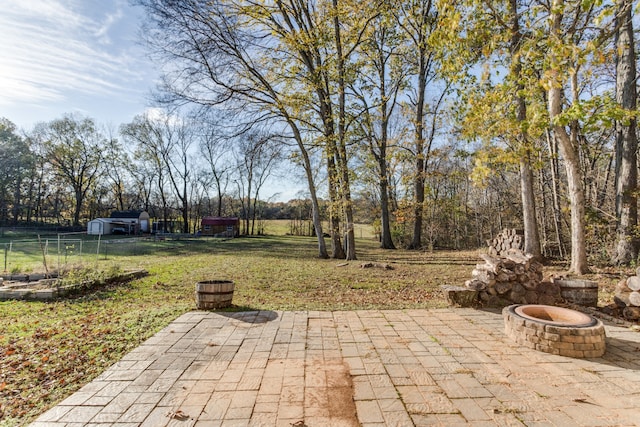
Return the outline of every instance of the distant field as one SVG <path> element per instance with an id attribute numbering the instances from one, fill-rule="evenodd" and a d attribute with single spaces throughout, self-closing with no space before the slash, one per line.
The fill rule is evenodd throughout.
<path id="1" fill-rule="evenodd" d="M 270 235 L 287 235 L 291 234 L 291 220 L 267 220 L 265 223 L 265 234 Z M 373 239 L 376 237 L 372 226 L 368 224 L 354 224 L 354 232 L 357 239 Z M 325 234 L 328 230 L 328 223 L 324 222 L 323 227 Z"/>
<path id="2" fill-rule="evenodd" d="M 149 276 L 127 284 L 91 290 L 72 298 L 48 303 L 16 301 L 0 302 L 0 426 L 23 425 L 91 380 L 133 348 L 183 313 L 195 309 L 194 290 L 196 281 L 219 279 L 233 280 L 236 285 L 232 310 L 324 310 L 393 309 L 445 306 L 438 285 L 463 283 L 477 261 L 476 252 L 457 252 L 383 251 L 373 239 L 357 239 L 358 261 L 317 259 L 317 241 L 312 237 L 266 236 L 232 239 L 192 239 L 153 241 L 141 244 L 139 253 L 124 255 L 108 255 L 106 260 L 87 263 L 87 274 L 116 265 L 122 268 L 143 268 L 151 272 Z M 360 268 L 363 261 L 387 263 L 394 268 Z"/>
<path id="3" fill-rule="evenodd" d="M 152 254 L 172 246 L 176 238 L 184 244 L 191 243 L 195 244 L 200 241 L 215 241 L 220 239 L 182 235 L 160 237 L 152 235 L 136 236 L 110 235 L 99 236 L 82 233 L 51 233 L 38 235 L 38 232 L 20 232 L 4 231 L 0 241 L 0 271 L 7 273 L 28 273 L 63 270 L 81 266 L 89 266 L 93 268 L 107 268 L 114 264 L 127 263 L 127 258 Z M 291 222 L 287 220 L 270 220 L 264 222 L 264 234 L 271 236 L 284 236 L 290 234 Z M 368 225 L 356 224 L 355 229 L 356 239 L 371 240 L 375 238 L 372 227 Z"/>

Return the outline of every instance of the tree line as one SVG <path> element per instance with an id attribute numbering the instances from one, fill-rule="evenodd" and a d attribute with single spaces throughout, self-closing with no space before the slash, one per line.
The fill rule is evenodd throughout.
<path id="1" fill-rule="evenodd" d="M 624 265 L 637 260 L 637 80 L 633 1 L 557 0 L 463 0 L 456 3 L 432 0 L 282 0 L 264 1 L 240 0 L 137 0 L 147 15 L 141 32 L 164 76 L 155 100 L 166 112 L 159 117 L 139 116 L 107 139 L 115 154 L 121 154 L 118 144 L 135 147 L 126 179 L 136 183 L 132 204 L 178 210 L 186 221 L 202 200 L 219 201 L 233 193 L 245 212 L 256 212 L 263 178 L 279 164 L 293 165 L 305 182 L 320 257 L 356 259 L 354 221 L 372 216 L 383 248 L 459 248 L 480 246 L 504 227 L 524 228 L 526 251 L 534 255 L 569 257 L 574 273 L 586 272 L 589 255 Z M 65 182 L 68 206 L 75 202 L 74 221 L 91 184 L 91 168 L 68 177 L 57 168 L 50 141 L 61 141 L 53 121 L 26 139 L 39 142 L 47 167 L 20 163 Z M 100 165 L 110 164 L 108 173 L 94 175 L 105 197 L 90 200 L 118 199 L 118 189 L 126 187 L 113 166 L 122 166 L 122 157 L 99 149 Z M 23 185 L 21 192 L 5 189 L 2 196 L 15 201 L 21 194 L 40 194 Z M 232 165 L 243 172 L 231 179 L 226 168 Z M 188 106 L 189 115 L 177 116 L 170 111 L 184 111 Z M 48 195 L 47 204 L 63 203 Z M 234 162 L 229 161 L 229 152 L 238 153 Z M 3 212 L 17 209 L 9 203 Z"/>
<path id="2" fill-rule="evenodd" d="M 203 216 L 242 216 L 245 233 L 249 233 L 258 218 L 260 193 L 265 181 L 283 158 L 272 141 L 273 137 L 251 132 L 244 134 L 240 142 L 213 134 L 202 118 L 164 114 L 152 110 L 115 129 L 100 126 L 91 118 L 70 115 L 37 125 L 31 130 L 20 133 L 8 119 L 0 117 L 0 161 L 3 166 L 0 178 L 0 225 L 57 225 L 80 226 L 97 217 L 109 217 L 113 210 L 144 210 L 163 224 L 180 223 L 180 232 L 195 233 Z"/>

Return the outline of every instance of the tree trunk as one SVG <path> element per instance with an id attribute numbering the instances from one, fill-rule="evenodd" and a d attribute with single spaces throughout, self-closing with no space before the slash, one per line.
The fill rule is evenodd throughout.
<path id="1" fill-rule="evenodd" d="M 549 154 L 551 159 L 550 170 L 551 174 L 553 221 L 556 239 L 558 246 L 559 256 L 563 259 L 566 255 L 566 250 L 564 245 L 564 241 L 562 237 L 562 223 L 560 202 L 559 195 L 559 172 L 557 143 L 556 139 L 552 136 L 551 132 L 547 130 L 546 135 Z"/>
<path id="2" fill-rule="evenodd" d="M 216 175 L 214 175 L 214 179 L 216 180 L 217 194 L 218 203 L 217 210 L 217 216 L 220 217 L 222 216 L 223 198 L 223 194 L 222 190 L 220 186 L 221 183 L 219 177 Z"/>
<path id="3" fill-rule="evenodd" d="M 523 213 L 524 235 L 524 252 L 535 257 L 541 257 L 541 249 L 536 216 L 536 211 L 534 191 L 533 180 L 533 175 L 528 155 L 528 153 L 520 159 L 520 173 L 521 193 Z"/>
<path id="4" fill-rule="evenodd" d="M 167 232 L 168 212 L 168 204 L 164 190 L 163 182 L 162 182 L 159 177 L 158 182 L 158 187 L 160 190 L 161 199 L 162 203 L 163 221 L 162 232 Z M 156 230 L 159 231 L 161 230 Z"/>
<path id="5" fill-rule="evenodd" d="M 568 184 L 571 214 L 571 262 L 570 271 L 580 275 L 588 272 L 585 241 L 585 198 L 583 185 L 582 173 L 580 166 L 579 157 L 576 149 L 573 145 L 569 136 L 563 126 L 553 126 L 555 135 L 559 140 L 559 146 L 561 154 L 564 158 Z M 550 105 L 559 100 L 561 94 L 554 94 L 550 93 Z M 555 117 L 555 113 L 551 117 Z"/>
<path id="6" fill-rule="evenodd" d="M 388 176 L 387 154 L 388 138 L 389 117 L 390 113 L 385 81 L 386 67 L 386 62 L 382 50 L 380 50 L 378 59 L 379 65 L 379 74 L 381 102 L 379 107 L 380 111 L 381 125 L 381 136 L 379 146 L 379 155 L 378 159 L 379 167 L 379 185 L 381 209 L 381 248 L 386 249 L 396 249 L 391 235 L 389 201 Z"/>
<path id="7" fill-rule="evenodd" d="M 183 196 L 181 197 L 183 204 L 182 208 L 183 228 L 183 233 L 188 234 L 190 229 L 189 224 L 189 206 L 188 191 L 186 177 L 183 183 Z M 185 172 L 185 178 L 186 176 L 186 170 Z"/>
<path id="8" fill-rule="evenodd" d="M 182 213 L 183 226 L 182 229 L 183 233 L 188 234 L 190 229 L 189 224 L 189 219 L 188 204 L 187 204 L 183 206 Z"/>
<path id="9" fill-rule="evenodd" d="M 386 162 L 385 160 L 384 171 L 381 175 L 380 188 L 381 196 L 381 220 L 382 224 L 381 237 L 381 248 L 386 249 L 396 249 L 391 235 L 388 190 L 388 184 L 386 176 Z"/>
<path id="10" fill-rule="evenodd" d="M 628 122 L 618 121 L 616 125 L 616 200 L 617 242 L 615 253 L 612 260 L 615 265 L 627 265 L 636 260 L 638 256 L 638 244 L 636 236 L 637 216 L 637 150 L 636 123 L 635 117 L 631 117 Z M 618 0 L 618 12 L 619 28 L 616 39 L 617 64 L 616 85 L 616 102 L 625 110 L 631 112 L 636 111 L 636 61 L 634 47 L 634 39 L 632 17 L 632 0 Z"/>
<path id="11" fill-rule="evenodd" d="M 517 92 L 516 99 L 517 107 L 516 118 L 522 130 L 517 143 L 522 153 L 520 160 L 520 180 L 525 242 L 524 251 L 536 257 L 541 257 L 541 250 L 536 215 L 536 210 L 534 193 L 533 174 L 531 168 L 530 158 L 529 139 L 523 125 L 527 118 L 527 107 L 526 100 L 523 94 L 525 88 L 522 79 L 522 66 L 520 58 L 521 41 L 522 37 L 517 6 L 517 0 L 509 0 L 509 10 L 511 17 L 511 33 L 510 48 L 512 72 L 516 81 Z"/>
<path id="12" fill-rule="evenodd" d="M 80 190 L 76 190 L 75 193 L 75 206 L 74 210 L 73 223 L 74 226 L 79 226 L 80 224 L 80 217 L 83 201 L 82 191 Z"/>
<path id="13" fill-rule="evenodd" d="M 324 232 L 323 232 L 319 209 L 319 205 L 316 191 L 315 184 L 309 186 L 310 193 L 312 202 L 312 213 L 313 225 L 315 230 L 318 243 L 318 257 L 324 259 L 328 258 L 328 255 L 326 245 L 324 238 Z M 311 169 L 306 170 L 309 179 L 313 179 L 311 175 Z"/>
<path id="14" fill-rule="evenodd" d="M 414 219 L 412 240 L 408 249 L 420 249 L 422 246 L 422 233 L 425 191 L 424 180 L 424 159 L 422 153 L 419 153 L 416 162 L 416 168 L 414 172 L 416 176 L 414 179 Z"/>
<path id="15" fill-rule="evenodd" d="M 579 274 L 584 274 L 588 272 L 585 239 L 585 197 L 584 193 L 583 182 L 578 153 L 564 127 L 556 125 L 553 128 L 556 138 L 558 138 L 560 151 L 565 161 L 565 167 L 567 176 L 571 213 L 571 258 L 570 271 Z M 560 89 L 551 89 L 549 95 L 550 111 L 552 120 L 557 114 L 552 113 L 557 108 L 555 103 L 560 102 Z"/>
<path id="16" fill-rule="evenodd" d="M 327 248 L 324 238 L 324 234 L 320 214 L 319 204 L 317 195 L 315 182 L 313 176 L 313 169 L 308 151 L 304 145 L 303 138 L 297 126 L 285 111 L 283 111 L 285 117 L 292 130 L 303 160 L 303 166 L 304 168 L 312 204 L 312 213 L 313 223 L 316 233 L 318 244 L 318 257 L 324 259 L 328 258 Z"/>
<path id="17" fill-rule="evenodd" d="M 424 177 L 425 169 L 424 147 L 425 143 L 424 132 L 424 109 L 426 85 L 426 72 L 424 52 L 420 52 L 420 57 L 418 81 L 418 97 L 415 116 L 415 130 L 414 134 L 415 142 L 415 154 L 416 158 L 415 162 L 414 179 L 414 223 L 412 239 L 408 249 L 419 249 L 422 245 L 422 228 L 424 207 L 425 191 Z"/>
<path id="18" fill-rule="evenodd" d="M 333 22 L 336 47 L 338 82 L 338 120 L 337 151 L 338 167 L 340 171 L 340 186 L 342 205 L 346 222 L 345 229 L 345 242 L 346 246 L 345 253 L 345 259 L 350 260 L 356 260 L 355 238 L 352 203 L 350 189 L 350 182 L 346 144 L 346 117 L 345 78 L 346 74 L 345 61 L 342 48 L 341 29 L 339 18 L 338 5 L 338 0 L 333 0 L 334 16 Z"/>
<path id="19" fill-rule="evenodd" d="M 571 212 L 571 258 L 570 271 L 579 274 L 585 274 L 588 270 L 585 240 L 585 195 L 583 185 L 583 175 L 581 170 L 576 137 L 574 142 L 564 125 L 556 123 L 556 118 L 563 112 L 563 87 L 566 80 L 559 69 L 551 68 L 548 92 L 548 110 L 554 136 L 558 141 L 560 152 L 564 160 L 567 178 Z M 554 0 L 551 10 L 550 30 L 551 36 L 560 39 L 562 32 L 562 16 L 564 4 L 563 0 Z M 561 63 L 561 61 L 553 59 L 552 63 Z M 577 71 L 573 70 L 574 76 Z"/>
<path id="20" fill-rule="evenodd" d="M 340 231 L 339 200 L 338 195 L 338 181 L 335 163 L 335 156 L 331 153 L 327 153 L 328 181 L 329 179 L 328 190 L 330 202 L 329 210 L 330 224 L 331 246 L 332 253 L 330 257 L 337 259 L 345 259 L 345 254 L 344 249 L 341 242 Z M 326 143 L 331 144 L 329 148 L 333 148 L 335 144 L 331 142 Z"/>
<path id="21" fill-rule="evenodd" d="M 325 145 L 325 155 L 327 166 L 328 189 L 329 201 L 329 225 L 331 240 L 331 258 L 340 259 L 344 259 L 346 255 L 342 246 L 340 234 L 339 183 L 338 173 L 336 164 L 337 148 L 335 137 L 335 128 L 329 94 L 318 84 L 316 91 L 320 106 L 320 115 L 323 121 Z"/>
<path id="22" fill-rule="evenodd" d="M 244 215 L 244 223 L 245 223 L 244 227 L 246 235 L 250 235 L 250 219 L 251 201 L 250 203 L 251 196 L 253 177 L 252 172 L 253 174 L 253 167 L 250 167 L 248 173 L 247 182 L 246 197 L 246 201 L 247 202 L 243 201 Z"/>
<path id="23" fill-rule="evenodd" d="M 21 213 L 22 209 L 21 207 L 22 197 L 21 193 L 22 179 L 18 177 L 15 184 L 15 190 L 13 196 L 14 205 L 12 210 L 13 218 L 13 223 L 17 225 L 21 217 Z"/>

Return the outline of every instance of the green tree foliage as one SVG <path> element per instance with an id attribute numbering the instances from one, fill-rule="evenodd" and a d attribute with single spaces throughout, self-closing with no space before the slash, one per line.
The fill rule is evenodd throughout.
<path id="1" fill-rule="evenodd" d="M 457 2 L 429 0 L 282 0 L 265 2 L 249 0 L 137 0 L 147 12 L 143 34 L 165 73 L 156 98 L 168 118 L 175 109 L 196 107 L 201 118 L 181 129 L 140 116 L 121 128 L 122 145 L 113 134 L 106 145 L 90 143 L 84 120 L 67 118 L 44 125 L 23 141 L 9 122 L 1 125 L 0 156 L 23 167 L 3 169 L 0 184 L 3 223 L 31 216 L 59 221 L 72 216 L 74 224 L 114 207 L 147 209 L 166 223 L 180 215 L 184 232 L 195 228 L 199 217 L 216 212 L 240 215 L 243 200 L 246 214 L 270 211 L 255 192 L 262 180 L 248 185 L 254 172 L 229 166 L 252 152 L 245 135 L 274 135 L 274 152 L 300 167 L 306 180 L 319 256 L 356 259 L 354 224 L 360 215 L 376 223 L 383 247 L 431 248 L 480 246 L 504 227 L 524 228 L 527 253 L 563 256 L 571 247 L 571 269 L 579 274 L 587 270 L 587 256 L 600 253 L 620 264 L 634 261 L 636 224 L 635 171 L 637 100 L 632 1 L 528 1 L 465 0 Z M 109 168 L 96 179 L 89 171 L 79 180 L 80 160 L 93 144 L 104 147 L 98 154 Z M 328 230 L 331 248 L 325 243 L 323 228 Z M 266 162 L 271 151 L 257 154 Z"/>
<path id="2" fill-rule="evenodd" d="M 465 89 L 461 127 L 462 133 L 473 139 L 481 139 L 491 146 L 491 150 L 501 149 L 505 151 L 504 160 L 519 163 L 525 232 L 528 224 L 535 226 L 538 220 L 532 215 L 535 211 L 533 188 L 532 160 L 540 157 L 543 141 L 558 147 L 564 166 L 571 217 L 572 270 L 579 273 L 586 272 L 585 221 L 585 177 L 588 172 L 582 159 L 595 143 L 590 138 L 597 130 L 610 127 L 617 113 L 612 101 L 612 91 L 602 91 L 602 78 L 598 73 L 603 67 L 609 54 L 614 25 L 612 4 L 602 2 L 556 1 L 549 4 L 512 1 L 505 3 L 484 0 L 464 2 L 448 10 L 446 25 L 454 35 L 445 38 L 462 42 L 454 45 L 453 53 L 472 47 L 477 53 L 476 59 L 483 64 L 482 72 L 475 76 L 477 82 Z M 485 176 L 489 170 L 481 159 L 489 159 L 495 163 L 496 155 L 477 156 L 478 167 L 476 176 Z M 464 66 L 451 54 L 448 68 L 464 72 Z"/>
<path id="3" fill-rule="evenodd" d="M 7 119 L 0 117 L 0 165 L 3 165 L 0 169 L 0 222 L 5 224 L 11 222 L 15 224 L 18 220 L 23 219 L 27 206 L 24 206 L 24 201 L 28 192 L 30 181 L 29 177 L 35 165 L 34 155 L 31 151 L 26 140 L 18 135 L 14 124 Z"/>

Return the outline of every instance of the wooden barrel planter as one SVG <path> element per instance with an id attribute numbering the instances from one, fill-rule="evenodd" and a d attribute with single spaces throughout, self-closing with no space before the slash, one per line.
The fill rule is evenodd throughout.
<path id="1" fill-rule="evenodd" d="M 568 302 L 584 306 L 595 307 L 597 306 L 598 298 L 598 283 L 594 281 L 584 280 L 573 280 L 565 279 L 559 280 L 557 279 L 553 282 L 560 286 L 561 297 Z"/>
<path id="2" fill-rule="evenodd" d="M 234 290 L 234 282 L 226 280 L 214 280 L 210 281 L 205 281 L 197 282 L 195 293 L 196 305 L 198 309 L 214 309 L 225 308 L 231 306 Z"/>

